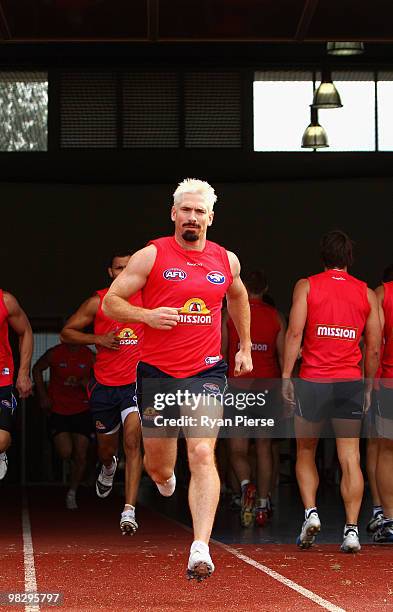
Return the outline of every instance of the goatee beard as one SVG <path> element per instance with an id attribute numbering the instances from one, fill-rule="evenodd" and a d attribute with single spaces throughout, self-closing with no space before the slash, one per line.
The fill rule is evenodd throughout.
<path id="1" fill-rule="evenodd" d="M 194 242 L 198 240 L 199 239 L 199 235 L 195 232 L 191 230 L 186 230 L 182 235 L 182 237 L 185 241 L 190 242 Z"/>

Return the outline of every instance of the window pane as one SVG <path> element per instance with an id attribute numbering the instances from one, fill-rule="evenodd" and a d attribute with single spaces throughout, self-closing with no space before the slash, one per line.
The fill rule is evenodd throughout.
<path id="1" fill-rule="evenodd" d="M 8 73 L 2 72 L 0 76 L 0 151 L 47 151 L 47 121 L 48 91 L 47 74 L 39 73 Z"/>
<path id="2" fill-rule="evenodd" d="M 319 122 L 326 131 L 328 136 L 329 148 L 320 151 L 375 151 L 375 88 L 374 81 L 347 81 L 335 80 L 334 82 L 339 93 L 343 107 L 334 109 L 319 109 Z"/>
<path id="3" fill-rule="evenodd" d="M 308 149 L 301 149 L 302 134 L 310 122 L 310 105 L 312 101 L 313 91 L 311 75 L 309 80 L 295 81 L 254 81 L 254 151 L 308 151 Z"/>
<path id="4" fill-rule="evenodd" d="M 384 151 L 393 151 L 393 118 L 392 114 L 393 100 L 393 81 L 379 81 L 377 85 L 378 91 L 377 90 L 378 108 L 378 132 L 379 150 Z"/>

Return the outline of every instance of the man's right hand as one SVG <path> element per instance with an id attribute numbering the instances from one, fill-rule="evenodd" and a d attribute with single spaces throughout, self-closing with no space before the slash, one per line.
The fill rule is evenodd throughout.
<path id="1" fill-rule="evenodd" d="M 179 309 L 175 308 L 165 307 L 161 307 L 151 310 L 147 310 L 144 318 L 144 322 L 151 327 L 156 329 L 163 330 L 169 330 L 176 326 L 180 319 L 179 313 Z"/>
<path id="2" fill-rule="evenodd" d="M 115 350 L 119 350 L 120 346 L 120 341 L 117 336 L 115 331 L 112 331 L 106 334 L 97 336 L 96 340 L 96 344 L 105 348 Z"/>

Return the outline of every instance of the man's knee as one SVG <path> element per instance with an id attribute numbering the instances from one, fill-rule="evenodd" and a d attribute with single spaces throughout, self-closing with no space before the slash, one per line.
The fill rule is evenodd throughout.
<path id="1" fill-rule="evenodd" d="M 215 457 L 214 448 L 207 442 L 201 441 L 194 445 L 188 449 L 188 453 L 190 469 L 192 471 L 201 467 L 205 467 L 210 465 L 214 465 L 215 461 Z"/>
<path id="2" fill-rule="evenodd" d="M 11 443 L 11 436 L 9 432 L 4 430 L 0 430 L 0 452 L 5 452 L 9 447 Z"/>

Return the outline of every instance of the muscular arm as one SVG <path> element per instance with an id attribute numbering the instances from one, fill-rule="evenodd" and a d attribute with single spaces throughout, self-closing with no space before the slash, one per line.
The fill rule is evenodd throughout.
<path id="1" fill-rule="evenodd" d="M 364 363 L 365 391 L 364 412 L 368 410 L 371 403 L 371 394 L 373 386 L 373 381 L 379 365 L 379 360 L 382 335 L 381 331 L 380 310 L 382 311 L 382 304 L 379 306 L 376 294 L 369 288 L 367 292 L 368 301 L 370 306 L 370 312 L 367 319 L 364 332 Z"/>
<path id="2" fill-rule="evenodd" d="M 33 377 L 35 384 L 38 397 L 39 403 L 41 407 L 45 412 L 49 412 L 51 408 L 51 402 L 47 392 L 47 388 L 43 379 L 43 372 L 50 367 L 50 359 L 52 351 L 50 348 L 45 354 L 41 356 L 35 364 L 32 371 Z"/>
<path id="3" fill-rule="evenodd" d="M 16 387 L 20 396 L 22 399 L 28 397 L 32 391 L 32 383 L 30 377 L 30 370 L 33 347 L 33 334 L 30 323 L 25 313 L 14 296 L 6 292 L 4 294 L 4 302 L 9 314 L 8 319 L 9 324 L 19 337 L 19 342 L 20 364 L 16 383 Z"/>
<path id="4" fill-rule="evenodd" d="M 225 361 L 228 362 L 229 337 L 227 324 L 228 320 L 228 312 L 226 308 L 222 313 L 221 336 L 221 352 Z"/>
<path id="5" fill-rule="evenodd" d="M 276 344 L 277 354 L 280 370 L 283 371 L 284 357 L 284 347 L 286 330 L 287 326 L 285 318 L 281 312 L 278 312 L 278 318 L 280 326 L 280 330 L 277 336 L 276 340 Z"/>
<path id="6" fill-rule="evenodd" d="M 67 343 L 85 345 L 94 344 L 98 346 L 104 346 L 107 348 L 115 349 L 119 348 L 119 341 L 116 337 L 114 332 L 102 335 L 81 331 L 93 323 L 99 307 L 100 299 L 98 295 L 94 295 L 84 302 L 79 308 L 67 321 L 60 334 L 61 341 Z"/>
<path id="7" fill-rule="evenodd" d="M 303 332 L 307 317 L 307 298 L 309 290 L 309 281 L 306 279 L 301 279 L 296 284 L 294 290 L 291 310 L 290 312 L 289 323 L 285 338 L 284 351 L 284 355 L 282 373 L 282 378 L 290 378 L 300 349 Z"/>
<path id="8" fill-rule="evenodd" d="M 234 375 L 238 376 L 252 371 L 251 345 L 250 328 L 250 307 L 247 292 L 240 277 L 240 264 L 238 258 L 232 252 L 227 252 L 233 278 L 233 282 L 229 287 L 226 295 L 229 315 L 233 321 L 239 337 L 239 342 L 240 348 L 235 357 L 235 364 Z"/>
<path id="9" fill-rule="evenodd" d="M 157 250 L 154 245 L 149 245 L 135 253 L 130 259 L 126 267 L 123 271 L 113 282 L 103 301 L 103 309 L 105 314 L 109 317 L 116 320 L 126 322 L 141 322 L 158 329 L 169 330 L 176 326 L 179 319 L 178 310 L 175 308 L 162 307 L 151 310 L 143 307 L 135 306 L 129 303 L 129 298 L 143 288 L 152 269 L 156 258 Z"/>

